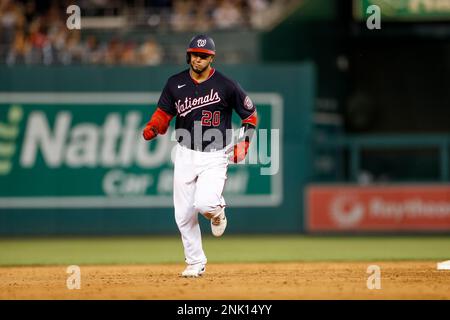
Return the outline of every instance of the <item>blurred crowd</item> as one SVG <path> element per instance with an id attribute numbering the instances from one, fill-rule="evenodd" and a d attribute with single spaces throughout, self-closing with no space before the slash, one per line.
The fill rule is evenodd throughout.
<path id="1" fill-rule="evenodd" d="M 66 26 L 67 13 L 66 9 L 73 1 L 19 0 L 0 0 L 0 62 L 10 65 L 19 64 L 42 64 L 46 65 L 61 64 L 97 64 L 158 65 L 164 61 L 165 49 L 152 36 L 137 40 L 121 40 L 120 30 L 110 32 L 107 37 L 100 37 L 90 30 L 69 30 Z M 125 16 L 131 26 L 143 16 L 148 28 L 161 29 L 165 27 L 175 32 L 188 31 L 200 32 L 238 28 L 257 28 L 263 19 L 259 18 L 258 12 L 264 12 L 274 0 L 142 0 L 130 1 L 102 0 L 83 0 L 77 2 L 81 9 L 82 17 Z"/>

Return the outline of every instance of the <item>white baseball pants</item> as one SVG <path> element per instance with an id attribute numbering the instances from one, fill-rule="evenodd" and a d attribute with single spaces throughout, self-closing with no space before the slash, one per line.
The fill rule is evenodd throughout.
<path id="1" fill-rule="evenodd" d="M 202 245 L 201 232 L 198 219 L 198 213 L 205 215 L 206 213 L 213 212 L 225 206 L 225 201 L 222 194 L 227 176 L 228 158 L 225 150 L 221 150 L 212 152 L 202 152 L 189 149 L 178 144 L 176 147 L 174 166 L 174 195 L 175 219 L 181 235 L 184 248 L 185 260 L 188 264 L 206 263 L 207 259 L 203 250 Z"/>

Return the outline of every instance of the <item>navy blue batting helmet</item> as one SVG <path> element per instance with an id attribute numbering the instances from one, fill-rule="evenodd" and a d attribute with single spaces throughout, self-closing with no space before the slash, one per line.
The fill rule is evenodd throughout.
<path id="1" fill-rule="evenodd" d="M 189 64 L 190 60 L 190 53 L 195 52 L 199 53 L 203 53 L 211 55 L 215 55 L 215 44 L 212 38 L 206 35 L 201 34 L 193 37 L 190 41 L 187 50 L 187 61 Z"/>

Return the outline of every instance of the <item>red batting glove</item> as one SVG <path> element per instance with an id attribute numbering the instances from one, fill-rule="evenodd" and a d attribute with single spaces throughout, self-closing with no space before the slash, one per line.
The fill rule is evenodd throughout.
<path id="1" fill-rule="evenodd" d="M 159 134 L 165 134 L 169 126 L 170 121 L 174 116 L 169 114 L 164 111 L 158 107 L 153 114 L 150 120 L 143 131 L 143 136 L 145 140 L 150 140 L 154 138 Z"/>
<path id="2" fill-rule="evenodd" d="M 247 155 L 249 146 L 249 142 L 247 141 L 243 141 L 238 143 L 233 147 L 233 152 L 230 157 L 230 161 L 236 163 L 240 162 L 245 159 L 246 155 Z"/>
<path id="3" fill-rule="evenodd" d="M 153 126 L 148 125 L 144 128 L 143 132 L 143 136 L 145 140 L 151 140 L 156 137 L 158 133 L 155 127 Z"/>

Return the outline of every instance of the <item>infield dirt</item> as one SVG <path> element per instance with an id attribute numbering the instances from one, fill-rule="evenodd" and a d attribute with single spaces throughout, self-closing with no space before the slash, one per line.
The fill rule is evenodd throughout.
<path id="1" fill-rule="evenodd" d="M 105 266 L 81 265 L 81 288 L 69 290 L 66 285 L 66 280 L 70 275 L 66 273 L 67 266 L 0 267 L 0 299 L 150 299 L 167 300 L 178 299 L 182 300 L 197 299 L 243 299 L 247 300 L 258 299 L 285 299 L 290 300 L 313 299 L 450 299 L 450 271 L 436 271 L 436 261 L 402 261 L 397 262 L 312 262 L 232 264 L 208 264 L 206 272 L 202 277 L 186 279 L 179 276 L 185 265 L 131 265 Z M 371 265 L 378 265 L 381 270 L 381 289 L 368 289 L 367 282 L 369 275 L 367 268 Z"/>

